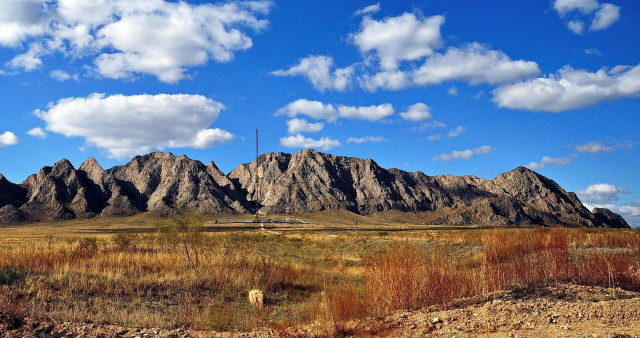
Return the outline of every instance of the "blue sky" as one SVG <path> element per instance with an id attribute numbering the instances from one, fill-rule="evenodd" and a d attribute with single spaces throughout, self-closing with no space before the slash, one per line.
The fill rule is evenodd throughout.
<path id="1" fill-rule="evenodd" d="M 169 151 L 203 161 L 213 160 L 225 173 L 254 158 L 254 130 L 259 127 L 261 152 L 294 152 L 306 146 L 338 155 L 372 158 L 384 167 L 436 174 L 468 174 L 490 179 L 519 165 L 529 167 L 553 179 L 569 191 L 575 191 L 588 206 L 606 206 L 640 227 L 640 133 L 640 3 L 634 0 L 472 1 L 244 1 L 234 2 L 146 0 L 2 0 L 0 8 L 0 172 L 14 182 L 21 182 L 30 174 L 65 157 L 77 167 L 91 155 L 105 168 L 126 163 L 133 156 L 156 150 Z"/>

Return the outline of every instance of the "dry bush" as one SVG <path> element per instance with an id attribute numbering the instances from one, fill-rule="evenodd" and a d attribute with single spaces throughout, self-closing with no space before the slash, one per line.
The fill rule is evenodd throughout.
<path id="1" fill-rule="evenodd" d="M 173 241 L 170 236 L 152 234 L 140 236 L 134 240 L 136 248 L 100 238 L 85 245 L 73 238 L 44 238 L 40 241 L 2 243 L 0 262 L 0 274 L 0 284 L 0 304 L 11 304 L 20 299 L 25 305 L 23 313 L 36 318 L 114 323 L 124 325 L 171 328 L 179 326 L 233 330 L 250 330 L 256 326 L 252 310 L 247 304 L 246 293 L 255 288 L 266 291 L 264 326 L 291 325 L 320 320 L 333 324 L 335 333 L 349 333 L 345 321 L 369 315 L 381 315 L 396 309 L 417 309 L 436 304 L 443 304 L 455 299 L 513 287 L 534 287 L 566 281 L 582 284 L 640 290 L 640 238 L 638 230 L 539 229 L 429 231 L 428 235 L 420 232 L 405 240 L 399 240 L 393 236 L 362 236 L 358 243 L 348 236 L 333 237 L 319 236 L 307 237 L 244 233 L 221 234 L 196 232 L 197 240 L 187 242 L 193 265 L 184 252 L 184 241 Z"/>
<path id="2" fill-rule="evenodd" d="M 477 288 L 475 282 L 473 270 L 463 269 L 446 253 L 433 251 L 429 252 L 417 245 L 407 242 L 393 244 L 381 250 L 373 250 L 363 255 L 362 262 L 364 267 L 363 280 L 364 297 L 370 314 L 379 315 L 398 309 L 413 310 L 436 304 L 442 304 L 454 299 L 474 294 Z"/>

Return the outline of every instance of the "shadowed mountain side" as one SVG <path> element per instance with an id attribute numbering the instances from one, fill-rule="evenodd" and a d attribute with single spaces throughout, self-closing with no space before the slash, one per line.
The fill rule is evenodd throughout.
<path id="1" fill-rule="evenodd" d="M 471 176 L 458 176 L 448 175 L 428 176 L 421 172 L 407 172 L 397 169 L 383 169 L 374 160 L 336 156 L 307 149 L 294 154 L 272 153 L 261 155 L 257 161 L 241 165 L 229 173 L 228 177 L 246 194 L 248 200 L 259 205 L 261 213 L 282 213 L 287 210 L 296 213 L 329 209 L 344 209 L 365 215 L 381 211 L 396 210 L 414 212 L 439 210 L 445 213 L 427 223 L 456 225 L 469 224 L 520 225 L 578 225 L 590 227 L 618 225 L 618 218 L 605 216 L 597 218 L 583 206 L 575 194 L 566 192 L 553 181 L 526 168 L 520 167 L 489 180 Z"/>
<path id="2" fill-rule="evenodd" d="M 629 227 L 622 217 L 605 209 L 597 209 L 592 213 L 584 207 L 575 194 L 566 192 L 553 181 L 528 169 L 520 167 L 489 180 L 476 177 L 447 175 L 429 176 L 423 173 L 381 168 L 374 160 L 332 155 L 306 149 L 293 154 L 279 153 L 262 154 L 256 161 L 238 166 L 225 176 L 212 161 L 207 166 L 188 157 L 158 152 L 135 157 L 127 164 L 105 170 L 91 157 L 76 170 L 66 158 L 30 176 L 20 185 L 13 184 L 0 175 L 0 222 L 16 222 L 34 220 L 57 220 L 101 216 L 121 216 L 150 211 L 163 215 L 173 214 L 182 210 L 196 210 L 208 214 L 235 212 L 254 212 L 257 207 L 262 214 L 291 212 L 296 213 L 341 209 L 364 215 L 388 211 L 425 212 L 433 216 L 424 219 L 423 223 L 456 225 L 475 224 L 498 225 L 552 225 Z"/>
<path id="3" fill-rule="evenodd" d="M 225 176 L 210 175 L 206 166 L 200 162 L 192 160 L 184 156 L 177 157 L 169 153 L 157 152 L 142 156 L 137 156 L 125 165 L 105 170 L 92 158 L 88 159 L 76 170 L 68 160 L 64 159 L 58 162 L 52 167 L 44 167 L 36 174 L 29 176 L 22 185 L 25 191 L 25 199 L 21 204 L 18 198 L 14 198 L 12 205 L 18 207 L 21 215 L 16 215 L 16 211 L 12 209 L 2 210 L 7 214 L 1 221 L 14 221 L 22 219 L 57 220 L 92 217 L 97 215 L 116 216 L 130 215 L 146 211 L 155 211 L 161 214 L 172 214 L 180 210 L 188 210 L 197 209 L 204 213 L 239 212 L 246 212 L 249 204 Z M 4 191 L 20 191 L 9 185 L 3 187 L 3 196 L 7 196 Z M 217 182 L 215 177 L 222 180 L 223 187 Z M 0 218 L 4 214 L 0 210 Z"/>

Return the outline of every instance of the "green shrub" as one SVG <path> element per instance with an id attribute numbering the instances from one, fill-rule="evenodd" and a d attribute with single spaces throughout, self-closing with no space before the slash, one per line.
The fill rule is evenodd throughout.
<path id="1" fill-rule="evenodd" d="M 135 248 L 140 237 L 136 234 L 128 233 L 119 233 L 111 237 L 113 242 L 119 249 L 124 250 L 131 248 Z"/>
<path id="2" fill-rule="evenodd" d="M 0 285 L 10 285 L 14 283 L 15 282 L 23 281 L 24 280 L 24 276 L 17 267 L 4 266 L 0 272 Z"/>
<path id="3" fill-rule="evenodd" d="M 85 237 L 81 239 L 80 238 L 79 243 L 78 250 L 86 252 L 96 251 L 97 249 L 97 238 L 95 237 Z"/>

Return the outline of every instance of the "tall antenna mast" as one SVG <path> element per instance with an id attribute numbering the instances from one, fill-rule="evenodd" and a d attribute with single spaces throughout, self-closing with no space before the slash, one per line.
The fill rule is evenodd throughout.
<path id="1" fill-rule="evenodd" d="M 255 139 L 256 143 L 255 147 L 256 153 L 256 183 L 255 187 L 256 195 L 256 221 L 258 220 L 259 200 L 259 174 L 258 176 L 259 168 L 259 132 L 257 128 L 256 129 Z"/>

